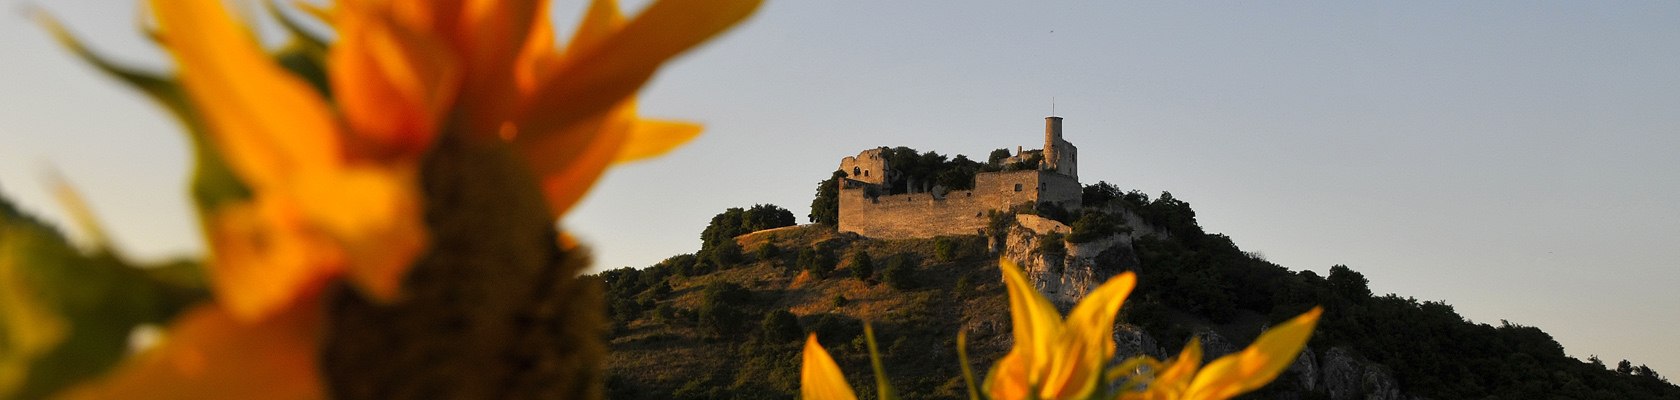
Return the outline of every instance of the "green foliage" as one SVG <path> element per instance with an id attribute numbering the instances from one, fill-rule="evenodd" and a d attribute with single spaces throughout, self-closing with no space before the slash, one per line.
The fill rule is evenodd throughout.
<path id="1" fill-rule="evenodd" d="M 779 257 L 781 252 L 779 247 L 772 241 L 766 241 L 764 244 L 754 250 L 754 259 L 761 261 L 771 261 Z"/>
<path id="2" fill-rule="evenodd" d="M 1007 234 L 1009 228 L 1013 227 L 1017 223 L 1016 218 L 1014 213 L 997 211 L 998 210 L 988 210 L 987 215 L 988 221 L 986 231 L 993 241 L 1002 241 Z"/>
<path id="3" fill-rule="evenodd" d="M 861 335 L 863 324 L 860 320 L 840 314 L 826 313 L 821 313 L 806 316 L 805 332 L 815 333 L 821 342 L 830 344 L 847 342 Z"/>
<path id="4" fill-rule="evenodd" d="M 760 323 L 761 338 L 767 342 L 776 343 L 796 341 L 801 339 L 802 331 L 795 315 L 783 308 L 766 313 Z"/>
<path id="5" fill-rule="evenodd" d="M 1012 156 L 1011 151 L 1003 147 L 990 152 L 987 161 L 988 164 L 998 165 L 1002 163 L 1002 161 Z"/>
<path id="6" fill-rule="evenodd" d="M 1071 224 L 1075 215 L 1060 205 L 1053 203 L 1037 203 L 1034 207 L 1034 214 L 1049 219 L 1066 224 Z"/>
<path id="7" fill-rule="evenodd" d="M 696 314 L 696 324 L 703 332 L 712 337 L 728 337 L 738 335 L 742 333 L 747 316 L 742 310 L 742 306 L 749 302 L 751 298 L 751 292 L 736 284 L 722 281 L 707 285 L 703 290 L 703 300 Z"/>
<path id="8" fill-rule="evenodd" d="M 744 259 L 740 245 L 732 238 L 719 242 L 706 253 L 713 265 L 721 269 L 727 269 L 727 268 L 741 263 Z"/>
<path id="9" fill-rule="evenodd" d="M 799 267 L 811 273 L 815 277 L 821 278 L 829 276 L 833 271 L 838 261 L 833 251 L 824 247 L 819 246 L 802 249 L 798 256 L 797 263 Z"/>
<path id="10" fill-rule="evenodd" d="M 1099 208 L 1108 206 L 1121 199 L 1123 194 L 1118 187 L 1105 181 L 1099 181 L 1098 183 L 1090 185 L 1086 185 L 1082 190 L 1081 202 L 1084 207 Z"/>
<path id="11" fill-rule="evenodd" d="M 916 285 L 913 274 L 918 265 L 912 255 L 906 253 L 896 255 L 890 258 L 885 268 L 882 273 L 882 281 L 895 289 L 902 290 L 913 289 Z"/>
<path id="12" fill-rule="evenodd" d="M 839 210 L 839 183 L 848 176 L 845 172 L 837 170 L 832 173 L 830 178 L 819 182 L 816 195 L 811 204 L 811 212 L 808 216 L 809 222 L 826 225 L 833 226 L 838 224 Z"/>
<path id="13" fill-rule="evenodd" d="M 1038 251 L 1048 257 L 1058 257 L 1065 256 L 1067 252 L 1065 244 L 1066 240 L 1063 234 L 1056 232 L 1051 232 L 1041 237 L 1039 243 Z"/>
<path id="14" fill-rule="evenodd" d="M 1072 224 L 1071 231 L 1067 239 L 1073 243 L 1086 243 L 1111 236 L 1128 230 L 1121 217 L 1103 212 L 1092 210 L 1087 210 Z"/>
<path id="15" fill-rule="evenodd" d="M 143 268 L 132 265 L 103 248 L 87 253 L 70 244 L 57 230 L 22 212 L 0 195 L 0 370 L 12 375 L 0 378 L 0 398 L 43 398 L 71 384 L 105 373 L 127 354 L 130 334 L 138 325 L 164 325 L 176 314 L 207 296 L 196 264 L 180 262 Z"/>
<path id="16" fill-rule="evenodd" d="M 1368 287 L 1368 280 L 1361 274 L 1343 265 L 1335 265 L 1330 268 L 1327 283 L 1335 293 L 1346 299 L 1351 299 L 1356 301 L 1370 297 L 1372 293 Z"/>
<path id="17" fill-rule="evenodd" d="M 796 221 L 791 212 L 774 205 L 766 204 L 758 204 L 748 209 L 734 208 L 729 208 L 725 212 L 715 215 L 701 234 L 702 243 L 701 252 L 707 252 L 727 242 L 732 242 L 735 237 L 744 234 L 761 230 L 795 225 Z"/>
<path id="18" fill-rule="evenodd" d="M 872 279 L 874 274 L 874 263 L 870 256 L 865 251 L 856 251 L 852 253 L 851 266 L 852 276 L 859 280 L 868 281 Z"/>
<path id="19" fill-rule="evenodd" d="M 948 262 L 958 258 L 962 250 L 963 242 L 951 237 L 940 237 L 935 240 L 935 256 L 937 260 L 944 262 Z"/>
<path id="20" fill-rule="evenodd" d="M 954 292 L 959 295 L 970 291 L 974 289 L 971 277 L 968 275 L 962 275 L 957 280 L 953 288 Z"/>
<path id="21" fill-rule="evenodd" d="M 982 164 L 968 159 L 966 156 L 958 155 L 953 160 L 934 152 L 919 153 L 915 150 L 907 147 L 886 148 L 881 154 L 896 173 L 886 184 L 888 194 L 898 194 L 910 192 L 909 182 L 938 184 L 954 190 L 971 189 L 975 174 L 981 170 Z"/>

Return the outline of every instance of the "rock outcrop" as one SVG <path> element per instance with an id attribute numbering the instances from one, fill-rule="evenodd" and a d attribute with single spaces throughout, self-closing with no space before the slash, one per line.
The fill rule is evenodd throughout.
<path id="1" fill-rule="evenodd" d="M 1016 216 L 1016 222 L 1003 237 L 1002 250 L 1003 257 L 1015 262 L 1021 267 L 1038 290 L 1064 311 L 1097 286 L 1123 271 L 1138 268 L 1138 260 L 1131 246 L 1132 238 L 1128 235 L 1116 235 L 1084 243 L 1069 243 L 1061 239 L 1072 231 L 1067 225 L 1040 216 L 1023 214 Z"/>

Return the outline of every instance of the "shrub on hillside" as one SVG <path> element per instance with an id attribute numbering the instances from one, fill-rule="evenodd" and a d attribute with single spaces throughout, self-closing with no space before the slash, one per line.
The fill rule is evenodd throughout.
<path id="1" fill-rule="evenodd" d="M 865 252 L 860 250 L 853 253 L 851 259 L 851 265 L 850 269 L 853 277 L 859 280 L 867 281 L 873 278 L 874 272 L 873 259 Z"/>
<path id="2" fill-rule="evenodd" d="M 801 338 L 802 332 L 796 316 L 788 311 L 779 309 L 766 313 L 760 324 L 761 339 L 770 343 L 782 343 L 795 341 Z"/>
<path id="3" fill-rule="evenodd" d="M 963 243 L 955 238 L 947 237 L 940 237 L 935 240 L 935 256 L 939 261 L 948 262 L 959 258 L 959 254 Z"/>
<path id="4" fill-rule="evenodd" d="M 810 315 L 806 317 L 805 331 L 809 333 L 816 333 L 820 341 L 828 346 L 847 342 L 862 334 L 862 324 L 860 320 L 839 314 L 827 313 Z"/>
<path id="5" fill-rule="evenodd" d="M 917 266 L 913 257 L 909 254 L 899 254 L 889 259 L 888 263 L 882 273 L 882 281 L 895 289 L 902 290 L 912 289 L 915 285 L 913 273 Z"/>
<path id="6" fill-rule="evenodd" d="M 798 265 L 803 269 L 810 272 L 813 277 L 824 278 L 830 275 L 834 269 L 837 262 L 836 257 L 832 250 L 822 247 L 802 249 L 798 256 Z"/>
<path id="7" fill-rule="evenodd" d="M 1119 217 L 1095 210 L 1084 212 L 1072 225 L 1072 230 L 1067 239 L 1070 243 L 1085 243 L 1117 234 L 1126 229 L 1123 220 Z"/>
<path id="8" fill-rule="evenodd" d="M 741 246 L 732 238 L 723 241 L 711 249 L 707 253 L 712 264 L 720 269 L 725 269 L 740 264 L 744 259 Z"/>
<path id="9" fill-rule="evenodd" d="M 734 283 L 724 282 L 715 282 L 702 289 L 702 303 L 696 314 L 696 324 L 704 334 L 713 337 L 724 337 L 737 335 L 742 333 L 747 316 L 740 307 L 750 302 L 751 292 Z"/>
<path id="10" fill-rule="evenodd" d="M 766 241 L 765 243 L 754 250 L 753 255 L 755 260 L 762 261 L 772 261 L 779 257 L 781 252 L 780 248 L 771 241 Z"/>
<path id="11" fill-rule="evenodd" d="M 1047 257 L 1061 257 L 1066 255 L 1065 238 L 1063 234 L 1056 232 L 1050 232 L 1040 238 L 1038 251 Z"/>

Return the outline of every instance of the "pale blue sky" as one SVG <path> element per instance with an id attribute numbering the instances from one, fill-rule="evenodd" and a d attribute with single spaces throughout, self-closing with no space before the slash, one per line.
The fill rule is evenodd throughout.
<path id="1" fill-rule="evenodd" d="M 1157 193 L 1166 190 L 1193 204 L 1203 225 L 1286 267 L 1318 270 L 1345 263 L 1369 276 L 1375 291 L 1448 302 L 1474 321 L 1497 324 L 1500 319 L 1544 328 L 1577 357 L 1628 358 L 1671 375 L 1680 374 L 1680 295 L 1680 157 L 1680 2 L 1422 2 L 1382 3 L 883 1 L 772 1 L 752 20 L 713 44 L 671 65 L 643 92 L 643 114 L 706 122 L 707 134 L 669 157 L 614 170 L 564 225 L 598 249 L 600 267 L 643 266 L 699 247 L 698 234 L 711 216 L 728 207 L 774 202 L 804 217 L 816 184 L 846 155 L 881 144 L 980 156 L 997 147 L 1038 146 L 1053 96 L 1068 140 L 1081 147 L 1081 178 Z M 120 244 L 141 257 L 201 252 L 184 193 L 186 146 L 175 126 L 146 101 L 78 64 L 17 13 L 4 13 L 0 23 L 0 187 L 31 209 L 55 218 L 61 214 L 41 188 L 47 165 L 54 165 L 84 190 Z M 156 68 L 166 63 L 133 34 L 133 6 L 110 7 L 110 0 L 42 1 L 102 49 Z M 556 18 L 568 25 L 580 4 L 560 2 Z M 3 0 L 0 9 L 17 10 L 23 2 Z"/>

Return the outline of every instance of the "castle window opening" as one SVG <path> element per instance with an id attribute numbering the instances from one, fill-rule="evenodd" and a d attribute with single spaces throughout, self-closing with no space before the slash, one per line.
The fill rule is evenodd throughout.
<path id="1" fill-rule="evenodd" d="M 871 175 L 870 174 L 868 170 L 864 170 L 863 172 L 863 176 L 867 177 Z"/>
<path id="2" fill-rule="evenodd" d="M 860 170 L 858 167 L 854 167 L 853 170 L 852 175 L 855 176 L 859 176 L 860 172 Z"/>
<path id="3" fill-rule="evenodd" d="M 1017 183 L 1017 184 L 1014 185 L 1014 190 L 1015 192 L 1019 192 L 1022 191 L 1022 184 Z"/>

